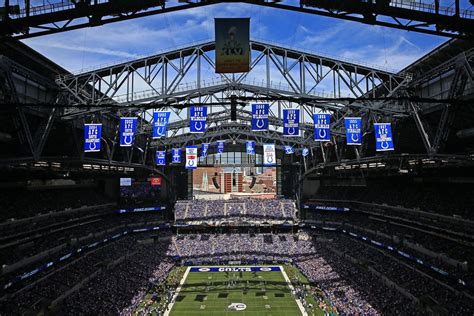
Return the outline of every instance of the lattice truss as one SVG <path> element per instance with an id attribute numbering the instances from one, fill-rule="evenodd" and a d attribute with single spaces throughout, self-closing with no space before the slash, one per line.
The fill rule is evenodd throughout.
<path id="1" fill-rule="evenodd" d="M 62 119 L 73 119 L 87 115 L 112 112 L 122 115 L 138 115 L 146 122 L 151 123 L 153 109 L 173 111 L 167 137 L 154 145 L 183 146 L 190 143 L 209 141 L 227 136 L 237 143 L 251 137 L 262 143 L 272 139 L 281 144 L 292 144 L 298 147 L 307 145 L 312 139 L 312 114 L 324 111 L 332 113 L 336 120 L 332 127 L 334 135 L 343 135 L 342 126 L 343 118 L 348 115 L 359 115 L 364 117 L 366 127 L 377 117 L 390 115 L 400 117 L 408 116 L 408 105 L 397 102 L 358 100 L 361 98 L 391 96 L 405 88 L 411 80 L 409 76 L 369 66 L 265 43 L 251 41 L 251 69 L 249 73 L 216 75 L 215 70 L 215 42 L 203 43 L 77 74 L 57 77 L 57 83 L 63 91 L 63 102 L 69 106 L 63 113 Z M 188 134 L 189 119 L 187 105 L 209 105 L 208 130 L 205 136 Z M 251 119 L 250 104 L 258 101 L 270 103 L 270 131 L 262 133 L 252 133 L 249 128 Z M 283 108 L 301 108 L 302 138 L 290 138 L 281 136 Z M 240 102 L 237 122 L 230 122 L 230 96 L 246 100 L 244 105 Z M 151 124 L 141 124 L 140 132 L 150 134 Z M 336 100 L 341 98 L 349 100 Z"/>

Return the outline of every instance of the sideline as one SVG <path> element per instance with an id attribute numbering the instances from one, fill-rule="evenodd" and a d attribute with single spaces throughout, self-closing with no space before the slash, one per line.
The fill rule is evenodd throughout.
<path id="1" fill-rule="evenodd" d="M 293 293 L 294 289 L 294 288 L 292 284 L 285 271 L 283 266 L 279 266 L 285 280 L 286 281 L 288 286 Z M 307 312 L 306 311 L 303 306 L 302 302 L 298 299 L 295 298 L 295 300 L 299 308 L 302 315 L 304 316 L 308 316 Z"/>
<path id="2" fill-rule="evenodd" d="M 169 316 L 170 313 L 178 295 L 189 273 L 191 267 L 188 267 L 181 280 L 171 301 L 168 305 L 166 310 L 163 315 L 165 316 Z"/>

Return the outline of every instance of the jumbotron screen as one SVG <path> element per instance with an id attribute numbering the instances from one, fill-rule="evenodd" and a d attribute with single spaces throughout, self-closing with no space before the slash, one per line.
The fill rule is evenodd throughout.
<path id="1" fill-rule="evenodd" d="M 161 186 L 162 178 L 160 177 L 151 177 L 153 178 L 144 179 L 122 178 L 120 180 L 120 202 L 121 206 L 153 206 L 160 202 L 160 196 L 162 188 Z"/>

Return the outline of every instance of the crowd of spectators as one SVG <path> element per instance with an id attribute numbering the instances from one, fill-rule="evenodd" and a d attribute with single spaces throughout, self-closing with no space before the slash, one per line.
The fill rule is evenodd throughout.
<path id="1" fill-rule="evenodd" d="M 58 212 L 67 209 L 110 203 L 112 201 L 106 195 L 99 193 L 97 188 L 84 188 L 71 188 L 35 190 L 17 189 L 3 189 L 0 201 L 0 222 L 13 219 L 18 219 L 32 217 L 37 215 Z"/>
<path id="2" fill-rule="evenodd" d="M 228 221 L 267 221 L 271 220 L 286 221 L 291 221 L 296 219 L 296 209 L 295 202 L 291 200 L 279 199 L 267 199 L 246 198 L 242 199 L 220 200 L 203 200 L 177 201 L 175 208 L 175 219 L 180 222 L 183 221 L 215 220 Z"/>
<path id="3" fill-rule="evenodd" d="M 474 203 L 473 186 L 468 184 L 415 183 L 407 181 L 403 182 L 394 182 L 371 183 L 366 186 L 325 186 L 321 187 L 317 194 L 317 198 L 325 199 L 348 200 L 352 200 L 371 203 L 384 204 L 422 210 L 423 211 L 437 213 L 451 216 L 456 215 L 468 219 L 474 219 L 471 208 Z"/>

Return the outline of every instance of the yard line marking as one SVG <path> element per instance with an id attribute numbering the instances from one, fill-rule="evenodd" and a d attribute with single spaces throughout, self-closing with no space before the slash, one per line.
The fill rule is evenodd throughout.
<path id="1" fill-rule="evenodd" d="M 291 292 L 295 291 L 294 290 L 294 288 L 289 279 L 283 267 L 284 266 L 279 266 L 284 278 L 287 283 L 288 287 L 289 287 Z M 303 316 L 308 316 L 308 315 L 304 308 L 302 303 L 299 299 L 295 299 L 299 309 Z"/>
<path id="2" fill-rule="evenodd" d="M 164 314 L 164 316 L 169 316 L 169 315 L 182 287 L 189 273 L 190 269 L 190 267 L 188 267 L 181 280 L 171 301 L 168 305 L 166 310 Z"/>

